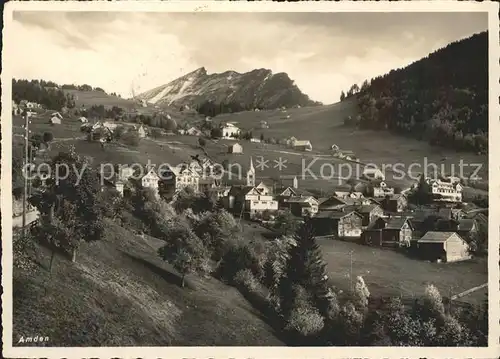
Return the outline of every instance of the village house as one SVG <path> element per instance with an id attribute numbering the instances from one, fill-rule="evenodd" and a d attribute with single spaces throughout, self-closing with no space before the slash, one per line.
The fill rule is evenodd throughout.
<path id="1" fill-rule="evenodd" d="M 102 123 L 102 126 L 107 128 L 111 130 L 111 131 L 115 130 L 118 126 L 119 124 L 117 122 L 113 121 L 104 121 L 106 122 Z"/>
<path id="2" fill-rule="evenodd" d="M 371 205 L 362 205 L 360 206 L 355 210 L 363 216 L 363 224 L 362 222 L 363 227 L 367 226 L 371 223 L 376 219 L 380 217 L 384 216 L 384 212 L 381 206 L 373 204 L 369 204 Z"/>
<path id="3" fill-rule="evenodd" d="M 395 192 L 394 188 L 388 186 L 385 181 L 381 181 L 379 182 L 374 184 L 373 187 L 373 197 L 378 198 L 384 198 L 387 196 L 392 196 L 396 193 Z"/>
<path id="4" fill-rule="evenodd" d="M 320 236 L 332 235 L 336 238 L 343 239 L 360 239 L 362 232 L 362 215 L 354 211 L 349 211 L 345 212 L 341 211 L 320 211 L 311 219 L 315 230 L 315 235 Z"/>
<path id="5" fill-rule="evenodd" d="M 278 202 L 274 200 L 273 195 L 263 195 L 255 186 L 232 186 L 228 194 L 225 204 L 229 210 L 243 215 L 248 218 L 254 218 L 256 215 L 265 211 L 269 211 L 273 212 L 278 210 Z"/>
<path id="6" fill-rule="evenodd" d="M 364 178 L 368 180 L 380 180 L 385 181 L 385 176 L 383 172 L 380 169 L 368 166 L 365 166 L 362 174 L 362 178 Z"/>
<path id="7" fill-rule="evenodd" d="M 140 180 L 141 182 L 142 188 L 150 188 L 154 193 L 156 197 L 159 197 L 159 184 L 160 178 L 158 174 L 156 172 L 154 168 L 150 168 L 146 173 Z"/>
<path id="8" fill-rule="evenodd" d="M 186 187 L 191 187 L 195 192 L 199 192 L 199 187 L 200 175 L 195 171 L 191 170 L 187 164 L 181 164 L 177 166 L 167 166 L 167 169 L 161 171 L 160 176 L 162 181 L 165 185 L 167 190 L 171 190 L 172 192 L 176 192 Z"/>
<path id="9" fill-rule="evenodd" d="M 458 202 L 462 202 L 462 192 L 463 188 L 459 181 L 455 178 L 451 178 L 431 179 L 429 178 L 425 180 L 430 187 L 431 194 L 435 196 L 435 201 L 439 201 L 452 202 L 456 203 Z"/>
<path id="10" fill-rule="evenodd" d="M 185 134 L 192 136 L 202 136 L 202 131 L 195 127 L 191 127 L 185 131 Z"/>
<path id="11" fill-rule="evenodd" d="M 88 119 L 86 117 L 82 116 L 78 119 L 79 122 L 84 123 L 88 123 Z"/>
<path id="12" fill-rule="evenodd" d="M 316 215 L 318 212 L 318 200 L 311 196 L 306 197 L 298 196 L 289 198 L 287 202 L 289 206 L 291 213 L 295 215 L 301 217 L 308 216 L 310 217 Z"/>
<path id="13" fill-rule="evenodd" d="M 255 143 L 259 143 L 262 141 L 258 138 L 252 138 L 251 137 L 250 142 Z"/>
<path id="14" fill-rule="evenodd" d="M 444 219 L 450 219 L 459 220 L 465 217 L 465 214 L 463 210 L 459 208 L 449 208 L 443 207 L 438 209 L 438 216 Z"/>
<path id="15" fill-rule="evenodd" d="M 232 123 L 227 123 L 226 125 L 222 127 L 222 138 L 225 139 L 234 139 L 239 137 L 241 130 L 236 126 Z"/>
<path id="16" fill-rule="evenodd" d="M 261 214 L 265 211 L 274 212 L 278 210 L 278 203 L 274 198 L 269 188 L 262 182 L 256 187 L 255 184 L 255 170 L 253 166 L 253 162 L 251 157 L 250 166 L 246 175 L 246 186 L 232 186 L 228 194 L 224 199 L 224 206 L 230 210 L 250 218 L 254 218 L 256 215 Z"/>
<path id="17" fill-rule="evenodd" d="M 243 147 L 238 143 L 234 143 L 236 144 L 229 145 L 228 148 L 228 153 L 235 154 L 239 154 L 243 153 Z"/>
<path id="18" fill-rule="evenodd" d="M 460 235 L 454 232 L 446 232 L 430 231 L 417 241 L 419 251 L 422 258 L 433 261 L 453 262 L 471 259 L 470 249 L 468 244 Z"/>
<path id="19" fill-rule="evenodd" d="M 260 182 L 256 187 L 257 190 L 263 195 L 272 195 L 273 193 L 272 189 L 267 185 L 263 182 Z"/>
<path id="20" fill-rule="evenodd" d="M 293 143 L 293 147 L 295 150 L 304 151 L 312 151 L 312 145 L 310 141 L 308 140 L 297 140 Z"/>
<path id="21" fill-rule="evenodd" d="M 350 207 L 370 204 L 370 202 L 366 199 L 345 198 L 341 198 L 333 196 L 328 198 L 319 198 L 319 211 L 336 211 L 341 210 L 345 207 Z"/>
<path id="22" fill-rule="evenodd" d="M 455 232 L 459 234 L 462 238 L 467 239 L 471 239 L 478 233 L 478 228 L 475 219 L 462 219 L 458 220 L 452 219 L 438 219 L 436 222 L 435 227 L 437 231 Z"/>
<path id="23" fill-rule="evenodd" d="M 403 194 L 394 194 L 396 195 L 388 196 L 382 200 L 382 207 L 385 211 L 390 212 L 396 213 L 397 212 L 402 212 L 406 209 L 408 205 L 408 201 L 407 197 Z"/>
<path id="24" fill-rule="evenodd" d="M 410 247 L 413 236 L 414 228 L 409 218 L 405 217 L 393 217 L 387 218 L 379 217 L 370 223 L 363 233 L 363 242 L 368 245 L 387 246 Z"/>
<path id="25" fill-rule="evenodd" d="M 57 116 L 52 116 L 49 121 L 50 123 L 50 124 L 54 125 L 57 124 L 61 124 L 61 118 L 60 118 Z"/>
<path id="26" fill-rule="evenodd" d="M 364 197 L 363 193 L 362 192 L 346 191 L 335 191 L 333 194 L 333 196 L 338 198 L 345 199 L 351 198 L 352 199 L 363 199 Z"/>

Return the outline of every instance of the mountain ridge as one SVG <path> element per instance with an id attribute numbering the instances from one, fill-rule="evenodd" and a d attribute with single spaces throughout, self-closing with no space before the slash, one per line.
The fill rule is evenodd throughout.
<path id="1" fill-rule="evenodd" d="M 261 68 L 242 73 L 232 70 L 209 74 L 205 67 L 201 67 L 174 80 L 137 95 L 137 99 L 157 105 L 180 106 L 188 106 L 205 112 L 209 111 L 209 107 L 218 107 L 220 112 L 235 112 L 245 110 L 252 110 L 256 108 L 267 109 L 282 107 L 307 106 L 320 105 L 320 103 L 312 100 L 298 88 L 286 73 L 280 72 L 275 74 L 269 69 Z"/>

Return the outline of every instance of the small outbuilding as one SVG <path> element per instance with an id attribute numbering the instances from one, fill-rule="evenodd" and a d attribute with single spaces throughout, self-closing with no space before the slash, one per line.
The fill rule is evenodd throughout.
<path id="1" fill-rule="evenodd" d="M 446 232 L 430 231 L 417 241 L 418 248 L 420 253 L 423 258 L 433 261 L 453 262 L 471 259 L 470 249 L 468 243 L 458 234 L 454 232 Z"/>
<path id="2" fill-rule="evenodd" d="M 236 143 L 229 146 L 228 147 L 228 153 L 236 154 L 240 154 L 243 153 L 243 147 L 238 143 Z"/>

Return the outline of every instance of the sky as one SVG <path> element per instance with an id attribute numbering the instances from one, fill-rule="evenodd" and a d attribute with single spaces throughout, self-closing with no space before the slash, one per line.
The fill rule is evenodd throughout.
<path id="1" fill-rule="evenodd" d="M 286 72 L 299 88 L 312 99 L 327 104 L 337 102 L 341 91 L 346 90 L 352 85 L 407 65 L 450 43 L 487 29 L 487 13 L 254 13 L 240 13 L 76 12 L 38 12 L 14 12 L 13 33 L 19 46 L 15 46 L 13 76 L 17 78 L 50 80 L 60 84 L 70 83 L 97 86 L 109 92 L 116 92 L 127 98 L 167 83 L 202 66 L 210 73 L 228 71 L 246 72 L 258 68 L 272 69 L 273 73 Z"/>

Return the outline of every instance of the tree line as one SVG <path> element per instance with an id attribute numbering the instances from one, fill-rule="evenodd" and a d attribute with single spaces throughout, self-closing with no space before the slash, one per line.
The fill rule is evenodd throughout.
<path id="1" fill-rule="evenodd" d="M 427 141 L 431 144 L 460 150 L 486 153 L 488 146 L 488 33 L 484 32 L 464 40 L 455 42 L 404 68 L 392 71 L 385 75 L 374 78 L 369 82 L 365 82 L 361 88 L 353 85 L 347 94 L 341 93 L 341 100 L 354 96 L 357 96 L 359 115 L 345 119 L 345 124 L 367 129 L 385 130 Z"/>
<path id="2" fill-rule="evenodd" d="M 20 80 L 12 79 L 12 98 L 14 102 L 19 103 L 23 100 L 40 104 L 45 108 L 59 111 L 64 107 L 71 108 L 75 108 L 75 100 L 74 95 L 66 94 L 53 82 L 41 80 Z"/>

